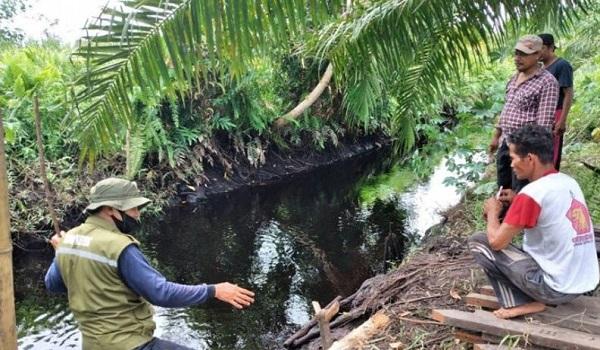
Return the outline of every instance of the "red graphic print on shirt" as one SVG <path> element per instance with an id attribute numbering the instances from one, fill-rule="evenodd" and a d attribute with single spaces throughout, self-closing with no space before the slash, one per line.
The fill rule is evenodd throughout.
<path id="1" fill-rule="evenodd" d="M 591 232 L 591 222 L 588 210 L 584 204 L 580 202 L 573 198 L 572 200 L 571 206 L 567 212 L 566 216 L 570 221 L 573 227 L 577 234 L 577 236 L 572 239 L 574 245 L 580 245 L 588 243 L 593 241 L 593 235 Z"/>
<path id="2" fill-rule="evenodd" d="M 590 218 L 588 210 L 585 205 L 575 199 L 572 199 L 571 207 L 569 209 L 567 213 L 567 217 L 571 222 L 573 227 L 578 235 L 589 233 L 590 229 Z"/>

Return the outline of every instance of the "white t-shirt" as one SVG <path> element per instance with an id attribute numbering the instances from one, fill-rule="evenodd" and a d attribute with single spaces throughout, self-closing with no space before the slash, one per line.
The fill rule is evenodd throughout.
<path id="1" fill-rule="evenodd" d="M 593 290 L 599 282 L 599 269 L 594 238 L 593 226 L 584 197 L 578 184 L 574 179 L 564 174 L 554 171 L 525 186 L 514 199 L 503 222 L 517 226 L 524 226 L 523 250 L 532 256 L 544 272 L 544 280 L 553 290 L 567 294 L 578 294 Z"/>

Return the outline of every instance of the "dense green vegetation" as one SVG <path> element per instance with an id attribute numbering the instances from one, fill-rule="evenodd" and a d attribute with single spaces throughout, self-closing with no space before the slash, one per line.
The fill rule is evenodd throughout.
<path id="1" fill-rule="evenodd" d="M 465 187 L 464 215 L 465 229 L 460 234 L 483 228 L 482 203 L 495 189 L 493 176 L 479 177 L 481 173 L 495 170 L 480 155 L 486 151 L 495 120 L 503 105 L 505 83 L 514 70 L 511 60 L 513 38 L 524 32 L 551 31 L 559 36 L 559 54 L 575 64 L 575 100 L 569 119 L 562 169 L 577 179 L 584 191 L 594 223 L 600 224 L 600 86 L 600 50 L 596 42 L 600 29 L 600 8 L 585 1 L 456 1 L 454 7 L 442 1 L 386 1 L 357 5 L 347 14 L 341 1 L 272 1 L 282 6 L 259 21 L 251 22 L 243 13 L 257 14 L 254 1 L 251 10 L 227 8 L 220 18 L 218 8 L 197 8 L 201 1 L 175 1 L 173 7 L 147 7 L 137 20 L 109 9 L 104 15 L 115 15 L 110 26 L 97 28 L 113 34 L 74 49 L 54 41 L 23 43 L 19 33 L 0 33 L 0 106 L 5 132 L 13 234 L 49 233 L 50 222 L 39 170 L 33 107 L 34 97 L 39 97 L 49 177 L 60 218 L 76 218 L 92 183 L 112 174 L 137 180 L 155 203 L 146 210 L 159 211 L 174 193 L 176 184 L 184 183 L 196 188 L 207 183 L 207 169 L 214 169 L 228 179 L 241 167 L 258 168 L 270 162 L 273 155 L 289 155 L 299 151 L 329 152 L 343 143 L 353 143 L 372 136 L 393 140 L 398 162 L 385 180 L 363 187 L 362 200 L 367 206 L 389 198 L 426 176 L 445 154 L 460 154 L 467 161 L 449 165 L 461 174 L 446 181 Z M 316 103 L 296 118 L 289 118 L 285 128 L 275 128 L 273 123 L 304 99 L 323 75 L 329 64 L 333 64 L 335 76 Z M 501 21 L 506 30 L 490 31 L 488 17 L 472 16 L 486 3 L 491 9 L 525 3 L 520 14 L 510 13 Z M 215 27 L 200 24 L 188 31 L 183 23 L 199 10 L 205 10 Z M 20 308 L 19 319 L 29 325 L 46 305 L 33 304 Z M 572 12 L 561 10 L 582 3 L 589 11 L 563 32 Z M 0 16 L 10 16 L 25 3 L 11 0 L 0 11 Z M 461 6 L 474 23 L 452 17 Z M 44 327 L 53 320 L 36 319 L 37 326 Z M 306 3 L 331 4 L 306 9 Z M 215 30 L 223 31 L 220 44 Z M 139 1 L 124 1 L 131 8 Z M 161 14 L 159 22 L 149 14 Z M 390 23 L 406 23 L 404 29 Z"/>
<path id="2" fill-rule="evenodd" d="M 485 149 L 491 125 L 502 104 L 504 84 L 513 67 L 505 57 L 519 31 L 534 31 L 550 25 L 553 30 L 570 29 L 565 54 L 577 64 L 577 102 L 573 108 L 567 151 L 591 164 L 598 164 L 590 137 L 597 126 L 598 104 L 592 102 L 598 88 L 600 58 L 589 34 L 596 28 L 597 15 L 576 18 L 578 6 L 598 14 L 590 1 L 461 1 L 449 6 L 444 2 L 396 1 L 389 0 L 347 5 L 341 1 L 235 2 L 236 6 L 188 0 L 167 2 L 159 7 L 150 2 L 124 1 L 124 10 L 105 9 L 101 16 L 105 21 L 89 24 L 95 34 L 87 37 L 74 49 L 53 41 L 24 44 L 18 34 L 4 36 L 0 50 L 0 104 L 4 122 L 9 169 L 12 227 L 14 233 L 34 232 L 49 225 L 39 170 L 33 110 L 33 98 L 39 98 L 49 177 L 60 218 L 72 216 L 81 207 L 90 186 L 100 178 L 114 174 L 138 180 L 156 201 L 151 210 L 159 210 L 174 192 L 174 184 L 183 183 L 196 188 L 207 183 L 206 170 L 211 168 L 229 179 L 240 166 L 257 168 L 270 161 L 270 153 L 288 154 L 309 149 L 322 153 L 370 135 L 392 139 L 405 171 L 420 177 L 426 175 L 439 155 L 451 149 L 468 157 Z M 285 128 L 274 127 L 274 122 L 303 100 L 332 64 L 334 77 L 317 101 L 297 117 L 288 117 Z M 485 167 L 484 162 L 471 160 L 466 165 L 454 165 L 465 175 L 451 180 L 464 185 Z M 4 1 L 6 17 L 27 4 L 23 1 Z M 475 192 L 484 193 L 492 187 L 483 183 Z M 596 186 L 596 176 L 590 173 L 590 186 Z M 461 127 L 451 131 L 457 122 Z"/>

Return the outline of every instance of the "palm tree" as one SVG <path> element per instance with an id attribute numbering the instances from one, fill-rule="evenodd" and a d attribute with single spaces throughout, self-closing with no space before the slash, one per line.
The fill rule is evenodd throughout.
<path id="1" fill-rule="evenodd" d="M 411 124 L 422 105 L 440 94 L 445 82 L 464 73 L 466 68 L 483 59 L 485 53 L 492 47 L 505 44 L 522 26 L 551 24 L 561 26 L 568 24 L 581 8 L 589 6 L 590 0 L 425 0 L 375 0 L 353 1 L 351 14 L 343 12 L 342 0 L 125 0 L 119 8 L 105 8 L 96 21 L 87 26 L 88 34 L 81 41 L 75 54 L 85 62 L 87 68 L 76 84 L 75 97 L 80 113 L 75 121 L 82 147 L 82 155 L 92 158 L 111 144 L 119 127 L 131 127 L 133 113 L 130 90 L 134 86 L 157 90 L 167 85 L 183 86 L 181 93 L 203 80 L 215 79 L 208 73 L 226 67 L 237 76 L 250 66 L 255 55 L 265 55 L 274 47 L 290 47 L 290 42 L 302 44 L 302 54 L 315 56 L 332 64 L 337 87 L 343 92 L 348 121 L 360 124 L 369 118 L 382 93 L 393 94 L 397 101 L 397 116 L 400 138 L 410 141 L 412 131 L 401 126 Z"/>

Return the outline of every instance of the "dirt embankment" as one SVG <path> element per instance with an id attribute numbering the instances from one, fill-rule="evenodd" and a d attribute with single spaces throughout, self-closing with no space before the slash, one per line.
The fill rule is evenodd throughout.
<path id="1" fill-rule="evenodd" d="M 488 282 L 484 273 L 476 264 L 469 252 L 466 243 L 467 239 L 480 219 L 473 214 L 473 209 L 463 202 L 445 213 L 446 221 L 431 228 L 419 250 L 407 257 L 397 269 L 385 274 L 375 276 L 365 281 L 355 293 L 344 299 L 340 299 L 340 315 L 331 321 L 333 338 L 340 340 L 351 332 L 356 333 L 357 328 L 364 322 L 371 325 L 375 323 L 365 321 L 374 315 L 383 314 L 390 320 L 379 329 L 372 327 L 374 335 L 365 336 L 361 341 L 352 343 L 352 348 L 371 349 L 470 349 L 469 345 L 455 341 L 452 327 L 441 324 L 431 319 L 431 309 L 448 309 L 467 310 L 468 308 L 462 298 Z M 287 348 L 296 348 L 318 350 L 321 345 L 318 327 L 308 324 L 287 340 L 286 344 Z M 592 294 L 600 296 L 600 286 Z M 600 227 L 596 227 L 596 234 L 600 237 Z"/>
<path id="2" fill-rule="evenodd" d="M 462 345 L 455 344 L 450 327 L 439 324 L 428 317 L 432 308 L 444 308 L 467 309 L 460 297 L 467 294 L 484 282 L 484 277 L 475 264 L 466 247 L 467 234 L 472 225 L 463 205 L 460 204 L 446 213 L 448 220 L 442 225 L 436 226 L 420 249 L 410 256 L 396 269 L 386 274 L 378 275 L 365 281 L 354 294 L 340 301 L 340 314 L 330 322 L 334 339 L 342 338 L 378 311 L 383 311 L 391 320 L 390 325 L 368 340 L 358 345 L 365 349 L 462 349 Z M 286 341 L 288 348 L 317 349 L 321 346 L 318 327 L 315 323 L 313 327 L 304 327 Z M 458 231 L 466 234 L 457 235 Z"/>
<path id="3" fill-rule="evenodd" d="M 297 176 L 311 172 L 319 168 L 331 166 L 354 157 L 367 155 L 385 148 L 390 145 L 390 140 L 380 136 L 371 136 L 353 140 L 346 140 L 341 142 L 335 147 L 331 146 L 321 151 L 310 149 L 297 149 L 284 152 L 272 149 L 265 155 L 268 160 L 266 164 L 257 168 L 244 163 L 238 163 L 230 176 L 225 176 L 223 167 L 212 167 L 206 170 L 204 176 L 206 182 L 193 188 L 179 185 L 177 195 L 181 200 L 191 202 L 216 196 L 248 187 L 266 186 L 289 180 Z"/>

